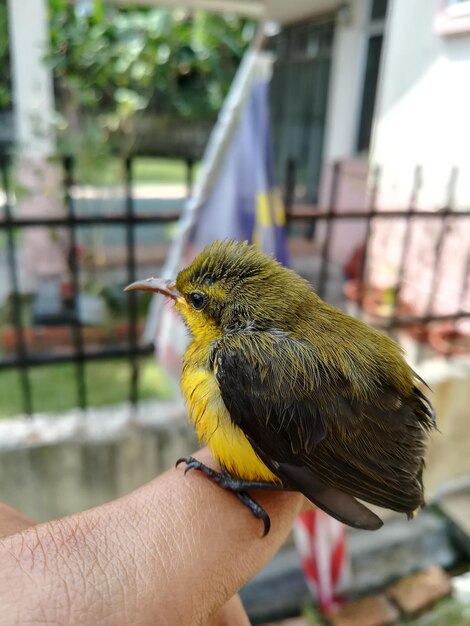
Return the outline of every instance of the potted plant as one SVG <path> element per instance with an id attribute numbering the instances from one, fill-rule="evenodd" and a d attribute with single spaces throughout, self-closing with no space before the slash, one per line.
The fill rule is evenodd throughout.
<path id="1" fill-rule="evenodd" d="M 356 313 L 359 307 L 366 315 L 365 321 L 373 325 L 382 323 L 393 318 L 417 317 L 418 315 L 416 311 L 412 305 L 400 299 L 397 305 L 397 287 L 381 288 L 368 284 L 364 284 L 356 279 L 350 279 L 344 284 L 343 289 L 345 295 L 349 302 L 354 303 L 350 313 Z M 407 326 L 402 329 L 417 342 L 424 343 L 428 342 L 428 325 L 424 323 L 416 322 Z"/>
<path id="2" fill-rule="evenodd" d="M 429 334 L 429 344 L 440 354 L 445 356 L 470 355 L 470 334 L 465 332 L 454 323 L 449 321 L 436 324 L 431 327 Z"/>

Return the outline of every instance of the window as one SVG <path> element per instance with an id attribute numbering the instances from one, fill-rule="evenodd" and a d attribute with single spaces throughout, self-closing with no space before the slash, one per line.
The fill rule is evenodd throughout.
<path id="1" fill-rule="evenodd" d="M 445 36 L 457 35 L 466 33 L 470 33 L 470 0 L 441 0 L 435 19 L 435 28 L 438 33 Z"/>
<path id="2" fill-rule="evenodd" d="M 370 142 L 375 105 L 381 55 L 383 40 L 383 35 L 370 36 L 368 47 L 362 102 L 357 148 L 359 152 L 368 150 Z"/>
<path id="3" fill-rule="evenodd" d="M 385 19 L 387 10 L 388 0 L 373 0 L 371 7 L 371 20 L 381 20 Z"/>
<path id="4" fill-rule="evenodd" d="M 321 17 L 319 21 L 305 22 L 285 27 L 270 43 L 277 55 L 270 87 L 271 99 L 271 116 L 273 133 L 275 176 L 279 183 L 295 177 L 294 197 L 288 199 L 289 203 L 316 203 L 318 198 L 322 165 L 323 145 L 332 50 L 335 22 L 334 15 Z"/>
<path id="5" fill-rule="evenodd" d="M 357 148 L 358 152 L 363 152 L 369 149 L 374 113 L 381 57 L 384 35 L 386 15 L 388 6 L 388 0 L 372 0 L 370 4 L 370 17 L 368 27 L 368 43 L 364 76 L 364 80 L 357 141 Z"/>
<path id="6" fill-rule="evenodd" d="M 444 10 L 446 14 L 450 17 L 459 17 L 470 14 L 470 0 L 448 0 L 445 4 Z"/>

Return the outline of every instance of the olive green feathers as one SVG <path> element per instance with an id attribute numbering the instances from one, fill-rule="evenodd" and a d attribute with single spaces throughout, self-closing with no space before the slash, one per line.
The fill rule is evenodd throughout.
<path id="1" fill-rule="evenodd" d="M 215 243 L 200 254 L 190 267 L 180 272 L 176 285 L 180 291 L 199 291 L 206 295 L 205 314 L 220 331 L 220 336 L 210 342 L 206 366 L 215 372 L 221 395 L 233 423 L 243 431 L 259 457 L 287 488 L 301 491 L 314 502 L 342 521 L 361 526 L 354 517 L 355 498 L 410 515 L 424 503 L 422 474 L 428 433 L 436 426 L 433 408 L 420 387 L 421 381 L 406 362 L 399 345 L 383 334 L 321 300 L 307 281 L 248 244 L 226 241 Z M 362 527 L 374 527 L 373 519 L 365 520 Z"/>

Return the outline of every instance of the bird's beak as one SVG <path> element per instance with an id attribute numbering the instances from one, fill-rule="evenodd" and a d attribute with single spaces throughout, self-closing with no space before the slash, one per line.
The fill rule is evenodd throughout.
<path id="1" fill-rule="evenodd" d="M 156 293 L 160 293 L 175 300 L 181 297 L 181 295 L 176 288 L 175 281 L 159 278 L 150 277 L 146 279 L 134 282 L 125 287 L 124 291 L 140 290 L 145 291 L 150 291 Z"/>

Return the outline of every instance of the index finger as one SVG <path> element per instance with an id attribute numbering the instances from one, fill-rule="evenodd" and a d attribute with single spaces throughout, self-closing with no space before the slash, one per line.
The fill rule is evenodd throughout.
<path id="1" fill-rule="evenodd" d="M 57 621 L 72 624 L 78 614 L 82 626 L 100 623 L 115 626 L 156 624 L 173 626 L 202 625 L 224 605 L 269 559 L 281 545 L 302 505 L 302 496 L 291 493 L 255 493 L 256 498 L 271 517 L 271 532 L 262 539 L 262 525 L 234 495 L 218 487 L 195 471 L 185 476 L 180 468 L 170 470 L 129 495 L 103 506 L 29 529 L 0 541 L 0 602 L 7 617 L 10 609 L 19 620 L 19 612 L 28 620 Z M 202 450 L 195 455 L 206 464 L 213 463 L 208 450 Z"/>
<path id="2" fill-rule="evenodd" d="M 271 529 L 268 535 L 262 539 L 263 525 L 238 499 L 234 494 L 215 485 L 203 475 L 194 470 L 183 476 L 182 467 L 168 472 L 159 479 L 165 491 L 172 494 L 171 507 L 159 508 L 160 528 L 171 527 L 171 539 L 164 542 L 160 554 L 166 573 L 166 591 L 173 600 L 173 606 L 177 601 L 188 616 L 181 623 L 194 624 L 203 623 L 202 617 L 210 615 L 219 608 L 251 578 L 269 560 L 282 544 L 303 504 L 303 499 L 299 494 L 258 492 L 253 494 L 257 502 L 264 508 L 271 518 Z M 217 468 L 208 450 L 201 450 L 194 456 L 209 466 Z M 188 594 L 178 600 L 174 590 L 181 586 L 188 590 Z"/>

